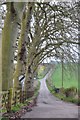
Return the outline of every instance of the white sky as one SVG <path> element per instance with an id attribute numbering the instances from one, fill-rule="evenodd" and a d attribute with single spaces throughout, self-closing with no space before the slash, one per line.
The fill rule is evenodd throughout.
<path id="1" fill-rule="evenodd" d="M 55 1 L 62 2 L 76 2 L 80 0 L 0 0 L 1 2 L 5 1 L 10 2 L 57 2 Z"/>

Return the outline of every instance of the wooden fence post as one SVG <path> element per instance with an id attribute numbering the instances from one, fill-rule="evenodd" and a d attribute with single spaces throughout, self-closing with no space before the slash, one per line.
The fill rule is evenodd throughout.
<path id="1" fill-rule="evenodd" d="M 17 96 L 17 92 L 15 90 L 15 99 L 14 97 L 15 104 L 16 106 Z"/>
<path id="2" fill-rule="evenodd" d="M 26 99 L 25 95 L 25 91 L 23 91 L 23 104 Z"/>
<path id="3" fill-rule="evenodd" d="M 8 105 L 7 112 L 11 112 L 11 106 L 12 102 L 11 104 L 12 100 L 12 88 L 11 88 L 8 93 Z"/>
<path id="4" fill-rule="evenodd" d="M 20 88 L 20 104 L 22 101 L 22 92 Z"/>

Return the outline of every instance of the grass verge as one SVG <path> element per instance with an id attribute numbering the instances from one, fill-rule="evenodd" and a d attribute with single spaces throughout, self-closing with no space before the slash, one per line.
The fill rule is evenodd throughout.
<path id="1" fill-rule="evenodd" d="M 80 99 L 79 99 L 75 97 L 69 97 L 71 96 L 68 97 L 64 96 L 66 95 L 62 93 L 64 92 L 60 93 L 62 92 L 58 93 L 55 93 L 54 89 L 53 88 L 49 83 L 47 79 L 46 82 L 46 83 L 49 90 L 54 96 L 64 101 L 73 103 L 79 105 L 80 105 Z"/>

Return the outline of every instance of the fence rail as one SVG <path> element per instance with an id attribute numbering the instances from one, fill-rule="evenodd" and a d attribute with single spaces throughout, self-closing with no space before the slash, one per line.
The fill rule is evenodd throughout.
<path id="1" fill-rule="evenodd" d="M 24 102 L 26 99 L 26 92 L 21 90 L 19 90 L 15 91 L 14 96 L 13 93 L 12 94 L 11 90 L 7 91 L 4 91 L 0 92 L 0 110 L 5 109 L 8 111 L 6 112 L 10 112 L 11 111 L 11 107 L 19 103 L 24 103 Z"/>

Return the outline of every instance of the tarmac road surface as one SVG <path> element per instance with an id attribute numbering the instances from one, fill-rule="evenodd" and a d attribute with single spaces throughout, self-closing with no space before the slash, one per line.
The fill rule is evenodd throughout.
<path id="1" fill-rule="evenodd" d="M 51 94 L 48 89 L 46 85 L 46 82 L 45 82 L 47 78 L 50 73 L 49 73 L 41 80 L 41 84 L 38 98 L 37 102 L 37 106 L 33 107 L 31 112 L 27 112 L 24 116 L 21 117 L 24 118 L 78 118 L 78 106 L 71 103 L 64 102 L 60 100 Z"/>

